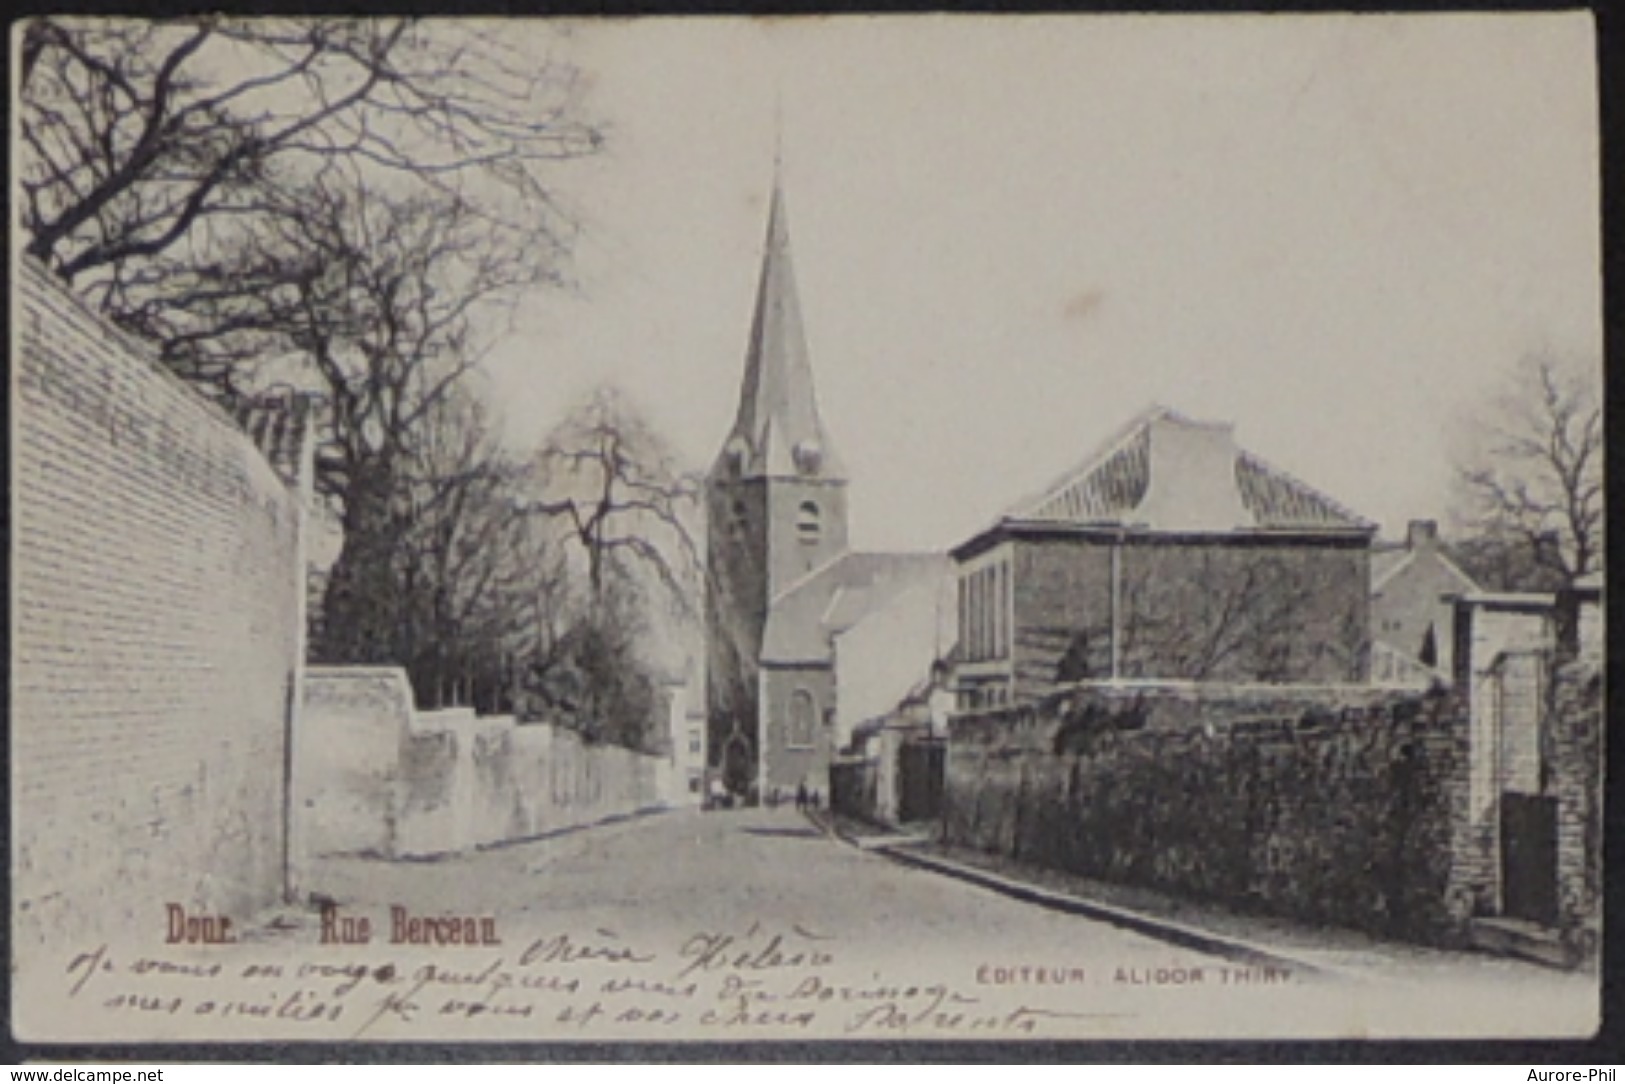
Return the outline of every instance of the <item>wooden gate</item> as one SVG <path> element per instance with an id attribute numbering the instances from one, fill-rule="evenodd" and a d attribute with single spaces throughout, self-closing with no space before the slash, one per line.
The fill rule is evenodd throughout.
<path id="1" fill-rule="evenodd" d="M 1555 797 L 1507 792 L 1501 798 L 1502 911 L 1505 915 L 1553 926 L 1557 919 L 1557 882 L 1556 849 L 1557 803 Z"/>
<path id="2" fill-rule="evenodd" d="M 940 817 L 944 787 L 946 746 L 942 740 L 904 740 L 899 751 L 899 819 L 904 822 L 935 819 Z"/>
<path id="3" fill-rule="evenodd" d="M 829 765 L 830 807 L 833 812 L 858 820 L 873 821 L 875 816 L 876 771 L 873 762 L 863 760 L 834 761 Z"/>

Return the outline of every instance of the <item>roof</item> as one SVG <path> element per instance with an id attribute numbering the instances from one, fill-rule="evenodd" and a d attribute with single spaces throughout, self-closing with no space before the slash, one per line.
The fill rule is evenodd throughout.
<path id="1" fill-rule="evenodd" d="M 1380 550 L 1373 547 L 1370 574 L 1373 592 L 1379 590 L 1402 571 L 1412 565 L 1417 557 L 1429 552 L 1436 562 L 1455 583 L 1459 589 L 1456 593 L 1474 592 L 1479 589 L 1478 584 L 1452 560 L 1437 548 L 1426 551 L 1400 546 L 1397 550 L 1386 546 Z"/>
<path id="2" fill-rule="evenodd" d="M 952 565 L 942 553 L 871 553 L 849 552 L 829 561 L 786 588 L 771 600 L 761 655 L 762 663 L 829 663 L 831 656 L 830 637 L 855 625 L 910 588 L 933 577 L 947 575 Z"/>
<path id="3" fill-rule="evenodd" d="M 1136 527 L 1156 531 L 1294 531 L 1373 532 L 1376 526 L 1330 497 L 1235 444 L 1232 424 L 1194 420 L 1157 404 L 1140 413 L 1093 450 L 1085 459 L 1040 491 L 1010 507 L 999 522 Z"/>
<path id="4" fill-rule="evenodd" d="M 1412 553 L 1403 543 L 1389 542 L 1375 542 L 1371 548 L 1370 567 L 1370 574 L 1374 587 L 1388 578 L 1403 565 L 1407 563 Z"/>
<path id="5" fill-rule="evenodd" d="M 818 412 L 810 362 L 790 252 L 788 225 L 781 189 L 775 181 L 738 413 L 712 473 L 735 477 L 810 477 L 841 479 L 844 471 L 823 427 Z"/>

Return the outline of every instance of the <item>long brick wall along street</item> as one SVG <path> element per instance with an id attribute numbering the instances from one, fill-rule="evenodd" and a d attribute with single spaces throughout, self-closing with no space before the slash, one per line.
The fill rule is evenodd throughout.
<path id="1" fill-rule="evenodd" d="M 438 855 L 531 838 L 643 810 L 672 801 L 677 786 L 670 758 L 584 741 L 573 732 L 547 724 L 518 724 L 509 716 L 478 717 L 469 709 L 415 712 L 405 673 L 397 668 L 315 666 L 307 671 L 296 784 L 300 831 L 309 855 L 368 853 L 392 858 Z"/>
<path id="2" fill-rule="evenodd" d="M 1481 843 L 1467 829 L 1467 718 L 1459 702 L 1444 696 L 1420 697 L 1351 686 L 1314 688 L 1222 687 L 1115 688 L 1083 686 L 1035 705 L 956 718 L 948 754 L 944 823 L 945 840 L 1083 874 L 1372 932 L 1445 944 L 1460 944 L 1485 891 Z"/>
<path id="3" fill-rule="evenodd" d="M 14 500 L 11 749 L 14 944 L 19 957 L 131 926 L 149 931 L 166 900 L 193 912 L 247 914 L 280 898 L 284 872 L 284 760 L 299 648 L 299 502 L 250 439 L 223 413 L 158 366 L 148 350 L 101 320 L 29 260 L 15 264 L 12 474 Z"/>

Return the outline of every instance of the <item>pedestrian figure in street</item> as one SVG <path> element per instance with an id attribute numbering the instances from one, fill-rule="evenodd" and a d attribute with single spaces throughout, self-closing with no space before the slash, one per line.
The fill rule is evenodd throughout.
<path id="1" fill-rule="evenodd" d="M 797 811 L 805 811 L 808 807 L 808 791 L 804 781 L 797 784 L 795 800 Z"/>

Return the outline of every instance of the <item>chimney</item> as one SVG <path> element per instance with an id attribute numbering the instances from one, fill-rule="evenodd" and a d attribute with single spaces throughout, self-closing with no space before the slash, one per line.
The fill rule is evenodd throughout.
<path id="1" fill-rule="evenodd" d="M 1130 518 L 1156 530 L 1183 531 L 1227 531 L 1252 526 L 1252 518 L 1243 505 L 1236 478 L 1237 449 L 1231 424 L 1196 422 L 1165 413 L 1149 422 L 1148 479 L 1146 494 Z"/>
<path id="2" fill-rule="evenodd" d="M 1415 551 L 1420 550 L 1431 550 L 1436 548 L 1438 539 L 1438 526 L 1436 520 L 1411 520 L 1408 525 L 1406 543 L 1407 550 Z"/>

